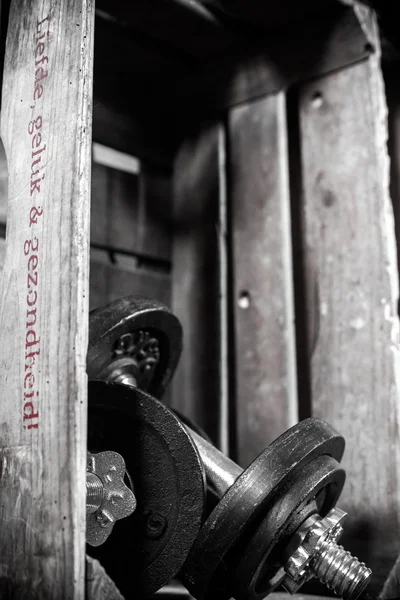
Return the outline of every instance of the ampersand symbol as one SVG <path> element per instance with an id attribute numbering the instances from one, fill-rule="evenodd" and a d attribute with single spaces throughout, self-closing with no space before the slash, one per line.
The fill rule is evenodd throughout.
<path id="1" fill-rule="evenodd" d="M 43 208 L 42 210 L 40 206 L 37 208 L 35 207 L 31 208 L 30 213 L 30 222 L 29 226 L 32 226 L 32 224 L 37 224 L 37 220 L 39 216 L 42 216 L 43 212 Z"/>

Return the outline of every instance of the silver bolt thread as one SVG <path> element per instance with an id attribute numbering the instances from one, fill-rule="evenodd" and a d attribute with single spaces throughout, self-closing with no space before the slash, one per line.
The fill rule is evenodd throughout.
<path id="1" fill-rule="evenodd" d="M 345 600 L 355 600 L 363 591 L 369 582 L 372 572 L 361 562 L 342 547 L 332 540 L 325 540 L 321 544 L 310 566 L 312 573 L 323 583 L 330 589 L 334 591 L 337 595 Z"/>
<path id="2" fill-rule="evenodd" d="M 91 514 L 95 512 L 101 506 L 103 502 L 104 488 L 103 484 L 98 476 L 91 472 L 87 472 L 86 487 L 86 513 Z"/>

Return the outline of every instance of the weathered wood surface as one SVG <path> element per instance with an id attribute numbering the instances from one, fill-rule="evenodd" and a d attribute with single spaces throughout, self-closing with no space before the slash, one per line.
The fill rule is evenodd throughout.
<path id="1" fill-rule="evenodd" d="M 368 56 L 372 50 L 370 38 L 358 16 L 352 7 L 337 5 L 333 11 L 328 11 L 316 22 L 306 22 L 300 27 L 269 36 L 264 35 L 260 38 L 256 35 L 245 45 L 238 46 L 231 51 L 199 65 L 179 80 L 179 96 L 199 111 L 199 107 L 227 108 L 269 94 L 273 94 L 289 88 L 293 84 L 334 71 L 345 66 L 358 62 Z"/>
<path id="2" fill-rule="evenodd" d="M 220 153 L 224 151 L 222 147 L 221 124 L 216 121 L 201 125 L 198 131 L 185 141 L 177 155 L 174 174 L 174 229 L 172 269 L 172 309 L 181 321 L 184 333 L 183 354 L 173 382 L 172 400 L 175 407 L 191 418 L 206 430 L 216 444 L 221 444 L 221 410 L 220 401 L 221 383 L 220 378 L 227 369 L 227 364 L 221 365 L 221 334 L 219 288 L 220 275 L 218 264 L 220 230 L 219 225 L 219 207 L 222 178 Z"/>
<path id="3" fill-rule="evenodd" d="M 139 179 L 138 175 L 110 168 L 94 163 L 92 181 L 91 226 L 91 243 L 103 246 L 111 247 L 129 252 L 136 251 L 137 247 L 137 221 L 139 186 Z"/>
<path id="4" fill-rule="evenodd" d="M 136 250 L 138 254 L 170 262 L 172 257 L 172 239 L 173 235 L 172 220 L 172 170 L 163 169 L 143 163 L 139 179 L 139 198 L 137 232 L 137 243 Z"/>
<path id="5" fill-rule="evenodd" d="M 229 169 L 232 206 L 233 286 L 233 302 L 235 337 L 236 422 L 238 458 L 240 464 L 246 466 L 274 439 L 297 421 L 296 356 L 295 345 L 289 183 L 285 97 L 283 93 L 232 109 L 229 116 L 230 162 Z"/>
<path id="6" fill-rule="evenodd" d="M 110 254 L 105 251 L 100 251 L 92 248 L 90 266 L 90 308 L 99 307 L 121 297 L 133 294 L 141 295 L 159 300 L 169 306 L 171 302 L 171 278 L 169 273 L 138 267 L 136 258 L 116 253 L 112 254 L 113 261 L 110 260 Z"/>
<path id="7" fill-rule="evenodd" d="M 1 238 L 0 239 L 0 278 L 3 268 L 5 259 L 6 247 L 5 240 Z"/>
<path id="8" fill-rule="evenodd" d="M 85 369 L 87 344 L 91 103 L 94 10 L 91 0 L 73 0 L 67 4 L 45 0 L 13 0 L 11 8 L 3 84 L 1 133 L 8 160 L 9 176 L 9 195 L 7 221 L 7 246 L 0 299 L 0 328 L 1 332 L 0 367 L 1 476 L 0 481 L 0 587 L 2 599 L 82 599 L 84 595 L 87 386 Z"/>
<path id="9" fill-rule="evenodd" d="M 373 594 L 378 591 L 399 551 L 400 525 L 400 382 L 398 300 L 398 279 L 392 205 L 389 196 L 389 163 L 386 144 L 387 133 L 385 97 L 378 52 L 367 61 L 306 85 L 300 89 L 300 112 L 306 252 L 306 272 L 308 291 L 310 352 L 313 414 L 325 419 L 345 436 L 347 447 L 343 463 L 347 471 L 347 481 L 340 504 L 349 514 L 344 543 L 374 570 Z M 377 32 L 374 46 L 380 47 Z"/>
<path id="10" fill-rule="evenodd" d="M 124 598 L 114 583 L 109 577 L 100 563 L 96 560 L 88 556 L 86 558 L 86 600 L 124 600 Z"/>
<path id="11" fill-rule="evenodd" d="M 172 173 L 159 167 L 141 164 L 136 173 L 126 171 L 126 169 L 112 168 L 93 162 L 92 191 L 91 244 L 106 247 L 165 262 L 170 262 L 172 232 L 171 228 L 172 208 Z"/>
<path id="12" fill-rule="evenodd" d="M 0 140 L 0 223 L 4 224 L 6 222 L 7 202 L 8 175 L 7 166 L 7 162 L 3 145 Z"/>
<path id="13" fill-rule="evenodd" d="M 176 97 L 173 91 L 178 83 L 193 67 L 191 57 L 176 51 L 165 44 L 161 44 L 153 37 L 147 37 L 131 29 L 124 24 L 119 24 L 111 18 L 103 18 L 97 11 L 96 20 L 96 34 L 94 72 L 94 89 L 93 134 L 94 140 L 129 153 L 135 154 L 141 158 L 148 157 L 158 161 L 168 155 L 171 161 L 170 149 L 177 146 L 181 130 L 182 115 L 178 116 Z M 129 9 L 128 4 L 124 2 L 125 10 Z"/>
<path id="14" fill-rule="evenodd" d="M 108 148 L 100 149 L 94 144 L 92 181 L 90 281 L 90 308 L 101 306 L 119 297 L 132 294 L 138 294 L 157 299 L 170 306 L 171 299 L 171 257 L 172 235 L 171 227 L 172 211 L 172 171 L 157 165 L 149 166 L 147 162 L 143 162 L 126 155 L 120 156 Z"/>

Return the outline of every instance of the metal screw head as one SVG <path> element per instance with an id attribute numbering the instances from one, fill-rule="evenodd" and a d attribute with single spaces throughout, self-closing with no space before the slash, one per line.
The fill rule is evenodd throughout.
<path id="1" fill-rule="evenodd" d="M 98 502 L 95 506 L 91 497 L 91 503 L 87 503 L 86 542 L 92 546 L 98 546 L 104 543 L 109 536 L 116 521 L 132 514 L 136 508 L 136 499 L 132 490 L 124 482 L 125 470 L 125 462 L 121 455 L 112 451 L 106 451 L 95 454 L 88 453 L 87 471 L 93 480 L 93 475 L 97 477 L 101 484 L 101 494 L 98 494 Z"/>

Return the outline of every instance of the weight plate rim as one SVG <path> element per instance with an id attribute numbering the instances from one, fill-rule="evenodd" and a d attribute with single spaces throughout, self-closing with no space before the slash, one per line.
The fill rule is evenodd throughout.
<path id="1" fill-rule="evenodd" d="M 176 433 L 179 429 L 180 443 L 184 438 L 186 447 L 185 458 L 185 473 L 179 473 L 179 487 L 180 491 L 188 489 L 187 474 L 190 470 L 191 492 L 195 483 L 199 497 L 199 509 L 195 517 L 193 510 L 189 511 L 191 527 L 189 529 L 182 515 L 178 517 L 176 527 L 167 544 L 152 564 L 142 571 L 140 580 L 135 582 L 135 588 L 132 593 L 137 594 L 139 584 L 141 594 L 145 597 L 151 595 L 171 579 L 177 575 L 193 542 L 198 534 L 203 520 L 205 505 L 206 478 L 203 464 L 198 451 L 190 436 L 181 422 L 166 405 L 155 398 L 139 389 L 112 382 L 105 382 L 98 380 L 91 380 L 88 384 L 89 405 L 88 410 L 88 428 L 90 428 L 90 412 L 95 409 L 113 410 L 129 416 L 133 419 L 132 412 L 134 406 L 143 414 L 149 414 L 151 404 L 155 405 L 159 414 L 165 419 L 174 422 L 174 435 L 166 442 L 177 449 L 179 441 Z M 174 560 L 174 573 L 170 568 L 167 576 L 163 575 L 162 563 L 166 554 L 171 557 L 171 546 L 178 548 L 183 543 L 185 547 L 185 557 L 175 549 L 177 555 Z M 187 493 L 187 508 L 193 506 Z M 124 456 L 127 466 L 128 466 L 128 459 Z M 149 574 L 151 568 L 151 585 Z M 152 420 L 151 425 L 155 425 Z"/>
<path id="2" fill-rule="evenodd" d="M 290 486 L 290 492 L 273 504 L 253 533 L 249 542 L 242 551 L 240 561 L 234 570 L 234 579 L 237 592 L 236 596 L 238 600 L 261 600 L 274 591 L 279 583 L 257 592 L 256 590 L 258 578 L 266 557 L 271 555 L 278 544 L 294 513 L 298 512 L 306 504 L 318 493 L 327 487 L 332 485 L 332 494 L 324 499 L 323 507 L 319 514 L 323 517 L 335 506 L 345 483 L 345 472 L 336 459 L 328 455 L 324 454 L 307 463 L 297 474 L 297 478 Z M 251 558 L 263 554 L 258 561 L 258 567 L 253 569 L 247 565 Z M 269 546 L 262 551 L 261 541 L 267 537 L 266 530 L 270 529 L 268 535 L 271 540 Z M 310 479 L 318 479 L 316 485 L 312 485 Z M 306 493 L 301 491 L 309 483 Z"/>
<path id="3" fill-rule="evenodd" d="M 199 600 L 206 598 L 213 578 L 223 558 L 237 543 L 246 528 L 255 520 L 264 506 L 268 504 L 289 475 L 293 474 L 321 454 L 328 454 L 340 462 L 344 451 L 344 439 L 325 421 L 315 418 L 309 418 L 298 423 L 285 432 L 270 444 L 239 477 L 222 498 L 203 524 L 183 566 L 181 572 L 181 580 L 190 592 Z M 292 450 L 296 460 L 292 459 L 291 467 L 278 472 L 278 476 L 271 478 L 270 463 L 277 463 L 276 453 L 283 454 L 282 458 L 287 458 L 288 447 L 291 440 L 296 441 L 297 436 L 301 436 L 301 444 L 297 443 Z M 247 503 L 255 507 L 249 519 L 244 518 L 244 513 L 237 510 L 239 506 L 243 506 Z M 243 487 L 243 483 L 252 478 L 258 482 L 249 488 Z M 233 512 L 243 519 L 234 525 L 230 516 Z M 223 544 L 215 544 L 219 535 L 222 530 L 225 535 Z M 190 575 L 196 572 L 196 580 Z M 310 436 L 305 443 L 306 433 Z"/>

